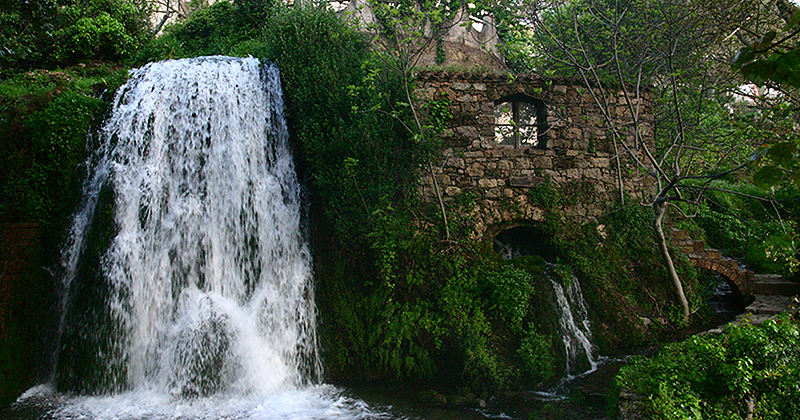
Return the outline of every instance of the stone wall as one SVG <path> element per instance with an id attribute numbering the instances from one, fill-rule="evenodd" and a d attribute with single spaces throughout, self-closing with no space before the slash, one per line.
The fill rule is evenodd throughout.
<path id="1" fill-rule="evenodd" d="M 423 41 L 419 44 L 420 56 L 415 65 L 426 68 L 443 67 L 485 68 L 494 71 L 501 71 L 507 69 L 505 60 L 498 50 L 499 40 L 492 15 L 475 16 L 465 9 L 456 13 L 452 21 L 445 24 L 446 31 L 438 39 L 434 39 L 430 25 L 423 27 Z M 373 29 L 367 29 L 377 24 L 378 20 L 375 15 L 367 0 L 329 0 L 329 4 L 341 17 L 354 20 L 372 36 L 376 35 Z M 373 43 L 380 49 L 380 45 L 386 42 L 376 42 L 373 38 Z"/>
<path id="2" fill-rule="evenodd" d="M 530 188 L 547 181 L 557 189 L 576 198 L 560 208 L 568 218 L 581 222 L 592 220 L 612 208 L 620 198 L 620 180 L 625 194 L 636 199 L 646 199 L 653 191 L 651 182 L 633 161 L 631 155 L 643 161 L 643 152 L 630 127 L 633 120 L 622 91 L 607 92 L 605 97 L 597 90 L 598 97 L 607 101 L 609 120 L 625 134 L 624 144 L 632 145 L 630 153 L 626 152 L 621 141 L 614 142 L 608 123 L 594 97 L 580 81 L 560 78 L 547 79 L 534 75 L 477 74 L 434 72 L 421 72 L 418 76 L 415 92 L 422 110 L 430 100 L 448 102 L 453 118 L 441 136 L 445 146 L 443 153 L 434 163 L 435 178 L 445 202 L 450 202 L 460 195 L 470 193 L 476 201 L 472 209 L 449 217 L 472 217 L 477 237 L 492 234 L 501 228 L 544 220 L 544 210 L 533 203 L 529 196 Z M 544 144 L 540 147 L 520 148 L 498 145 L 495 141 L 495 105 L 500 99 L 520 94 L 541 101 L 546 105 L 547 127 L 543 129 Z M 632 100 L 639 107 L 641 142 L 654 143 L 649 123 L 652 119 L 649 94 L 640 101 Z M 425 201 L 435 202 L 434 183 L 429 171 L 425 170 L 422 175 L 420 193 Z"/>

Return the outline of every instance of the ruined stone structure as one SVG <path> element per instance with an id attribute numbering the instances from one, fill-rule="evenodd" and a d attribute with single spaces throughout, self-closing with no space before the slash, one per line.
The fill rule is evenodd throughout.
<path id="1" fill-rule="evenodd" d="M 619 203 L 620 191 L 632 199 L 646 200 L 654 191 L 648 176 L 631 160 L 631 154 L 644 161 L 641 145 L 637 143 L 632 130 L 628 130 L 624 142 L 634 147 L 627 153 L 618 141 L 614 142 L 609 125 L 594 98 L 581 81 L 561 78 L 548 79 L 534 75 L 482 74 L 453 74 L 441 72 L 421 72 L 416 83 L 416 95 L 419 109 L 430 109 L 430 103 L 446 104 L 453 117 L 441 136 L 446 148 L 434 165 L 435 184 L 428 170 L 422 171 L 421 196 L 431 203 L 436 202 L 435 187 L 439 189 L 446 204 L 467 193 L 474 199 L 473 207 L 450 217 L 471 218 L 476 236 L 492 235 L 505 228 L 544 220 L 544 210 L 533 202 L 529 194 L 533 186 L 549 181 L 554 188 L 575 198 L 564 203 L 561 209 L 568 218 L 580 222 L 592 220 Z M 621 91 L 606 92 L 610 123 L 623 130 L 632 123 L 631 110 L 622 99 L 625 94 Z M 650 99 L 647 95 L 639 102 L 633 101 L 639 112 L 641 141 L 653 145 L 652 131 L 646 123 L 651 120 Z"/>
<path id="2" fill-rule="evenodd" d="M 498 50 L 499 40 L 494 22 L 493 16 L 489 15 L 476 16 L 467 10 L 462 10 L 457 13 L 452 21 L 445 24 L 446 32 L 437 39 L 433 39 L 432 30 L 429 26 L 425 28 L 423 37 L 427 45 L 420 52 L 421 56 L 417 66 L 426 68 L 456 66 L 467 68 L 482 68 L 494 71 L 506 69 L 505 60 Z M 329 0 L 329 4 L 341 17 L 355 20 L 359 26 L 369 32 L 374 32 L 371 27 L 375 26 L 378 20 L 370 6 L 368 0 Z"/>

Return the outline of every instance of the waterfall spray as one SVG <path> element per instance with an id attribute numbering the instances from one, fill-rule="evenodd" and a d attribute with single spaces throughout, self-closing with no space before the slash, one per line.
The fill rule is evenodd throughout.
<path id="1" fill-rule="evenodd" d="M 70 243 L 63 255 L 65 300 L 59 373 L 63 373 L 78 390 L 105 391 L 92 388 L 100 384 L 112 390 L 143 389 L 190 397 L 222 393 L 267 395 L 319 381 L 321 370 L 317 352 L 310 250 L 302 231 L 300 190 L 290 152 L 277 67 L 249 58 L 208 57 L 152 63 L 132 72 L 130 80 L 117 93 L 111 114 L 100 133 L 100 144 L 90 163 L 92 171 L 84 187 L 84 203 L 74 217 Z M 111 225 L 107 247 L 98 258 L 97 286 L 79 285 L 82 260 L 87 258 L 89 235 L 100 224 Z M 104 378 L 82 378 L 79 365 L 96 359 Z M 112 210 L 110 215 L 99 214 L 104 190 Z M 82 302 L 102 300 L 101 308 L 83 308 Z M 88 318 L 103 321 L 109 326 L 84 321 Z"/>

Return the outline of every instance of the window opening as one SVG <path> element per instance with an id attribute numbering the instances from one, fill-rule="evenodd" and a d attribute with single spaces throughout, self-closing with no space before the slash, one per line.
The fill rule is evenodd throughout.
<path id="1" fill-rule="evenodd" d="M 546 106 L 542 101 L 525 96 L 518 96 L 502 99 L 495 104 L 495 144 L 519 148 L 538 147 L 543 148 L 546 144 Z"/>

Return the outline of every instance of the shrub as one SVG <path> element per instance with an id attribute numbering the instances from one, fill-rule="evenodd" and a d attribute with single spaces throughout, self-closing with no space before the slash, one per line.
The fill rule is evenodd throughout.
<path id="1" fill-rule="evenodd" d="M 615 380 L 616 387 L 645 397 L 645 408 L 652 419 L 676 419 L 705 418 L 716 419 L 739 418 L 747 413 L 747 403 L 751 398 L 755 403 L 753 419 L 768 419 L 772 418 L 793 419 L 800 418 L 800 388 L 796 385 L 800 379 L 800 323 L 785 314 L 758 325 L 744 323 L 733 327 L 724 333 L 692 337 L 685 341 L 668 345 L 652 358 L 639 357 L 624 367 Z"/>
<path id="2" fill-rule="evenodd" d="M 56 32 L 55 35 L 60 41 L 56 59 L 60 61 L 72 61 L 85 58 L 101 58 L 115 60 L 131 57 L 136 47 L 134 39 L 121 22 L 115 19 L 108 12 L 102 12 L 94 17 L 81 17 L 74 24 Z"/>
<path id="3" fill-rule="evenodd" d="M 6 139 L 0 146 L 0 164 L 7 168 L 0 176 L 0 188 L 6 197 L 0 205 L 5 217 L 15 221 L 38 221 L 48 223 L 67 216 L 65 212 L 70 210 L 81 174 L 80 167 L 85 155 L 87 136 L 94 122 L 98 121 L 112 91 L 126 79 L 126 71 L 107 66 L 77 66 L 63 70 L 30 72 L 0 83 L 0 135 Z"/>

